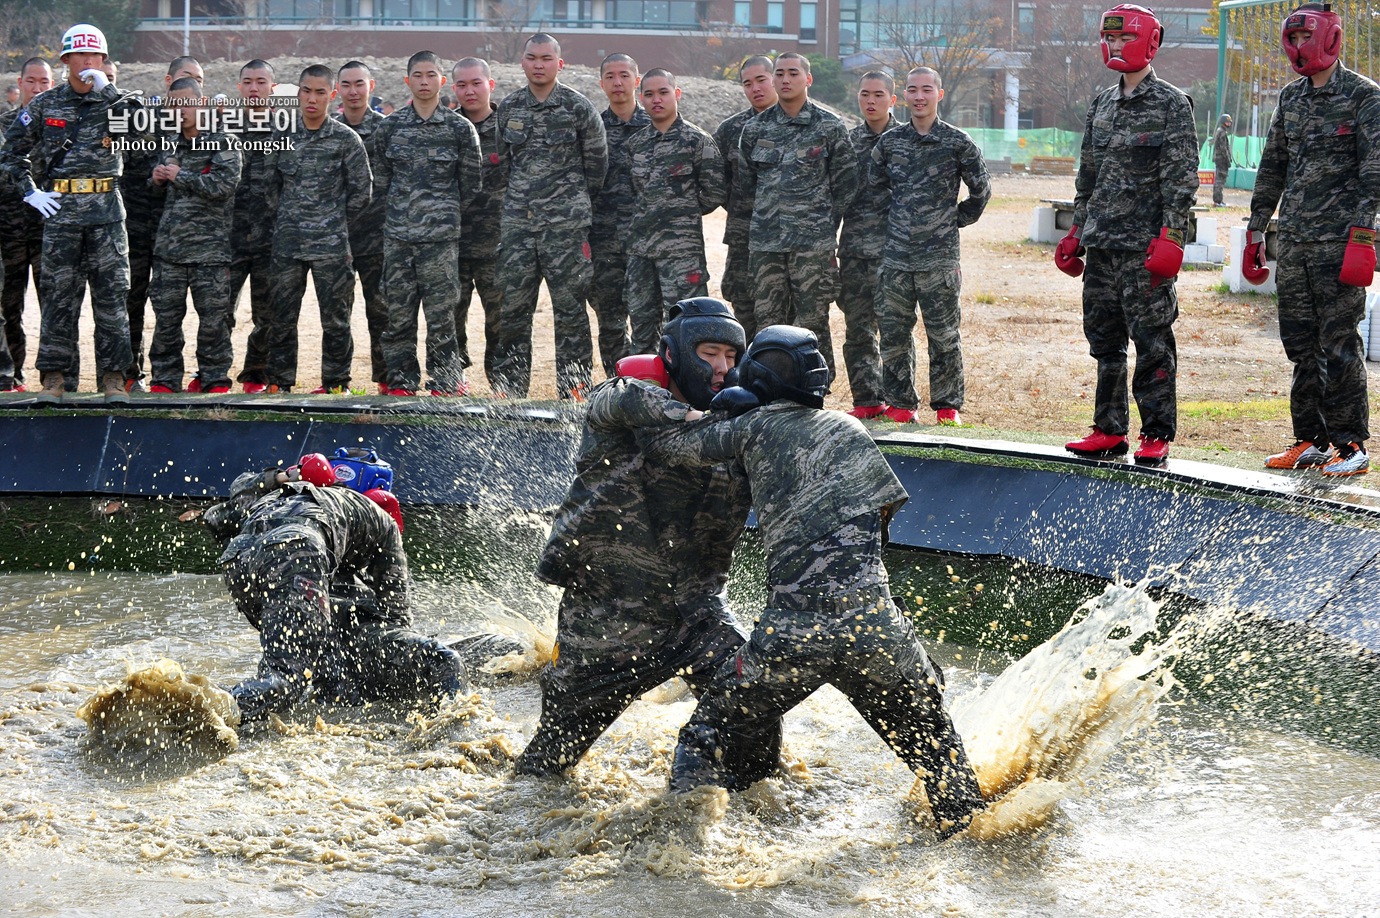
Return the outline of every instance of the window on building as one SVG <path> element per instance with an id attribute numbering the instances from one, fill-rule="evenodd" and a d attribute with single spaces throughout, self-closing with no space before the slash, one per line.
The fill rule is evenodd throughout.
<path id="1" fill-rule="evenodd" d="M 1018 10 L 1017 30 L 1020 38 L 1027 41 L 1033 40 L 1035 33 L 1035 9 L 1033 4 L 1022 4 Z"/>
<path id="2" fill-rule="evenodd" d="M 775 32 L 779 33 L 784 31 L 784 2 L 767 2 L 767 16 L 766 23 L 768 32 Z"/>
<path id="3" fill-rule="evenodd" d="M 802 3 L 800 7 L 800 21 L 799 36 L 801 41 L 816 41 L 817 23 L 817 6 L 813 3 Z"/>
<path id="4" fill-rule="evenodd" d="M 752 7 L 750 0 L 738 0 L 734 4 L 734 25 L 745 28 L 751 27 Z"/>
<path id="5" fill-rule="evenodd" d="M 671 26 L 696 27 L 707 18 L 707 3 L 702 0 L 610 0 L 606 9 L 613 28 L 666 28 Z M 582 8 L 589 6 L 589 0 L 579 0 Z M 567 0 L 573 8 L 577 0 Z"/>

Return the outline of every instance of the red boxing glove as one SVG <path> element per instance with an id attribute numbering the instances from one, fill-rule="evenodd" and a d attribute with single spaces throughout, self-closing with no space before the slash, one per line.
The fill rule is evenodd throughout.
<path id="1" fill-rule="evenodd" d="M 383 489 L 373 489 L 364 492 L 364 496 L 382 508 L 395 521 L 401 533 L 404 527 L 399 501 L 391 492 Z"/>
<path id="2" fill-rule="evenodd" d="M 1184 236 L 1182 231 L 1174 230 L 1163 226 L 1159 237 L 1152 240 L 1147 250 L 1146 269 L 1158 279 L 1173 279 L 1181 268 L 1184 253 L 1183 246 Z"/>
<path id="3" fill-rule="evenodd" d="M 298 466 L 299 478 L 318 487 L 326 487 L 337 483 L 334 468 L 323 454 L 315 453 L 301 457 Z"/>
<path id="4" fill-rule="evenodd" d="M 1243 251 L 1241 270 L 1243 278 L 1252 285 L 1261 285 L 1269 278 L 1270 272 L 1266 265 L 1264 232 L 1259 231 L 1248 231 L 1246 244 Z"/>
<path id="5" fill-rule="evenodd" d="M 1074 224 L 1066 236 L 1057 244 L 1054 256 L 1056 266 L 1064 273 L 1075 278 L 1081 276 L 1084 270 L 1084 262 L 1080 256 L 1086 251 L 1081 242 L 1082 228 Z"/>
<path id="6" fill-rule="evenodd" d="M 1375 246 L 1375 230 L 1352 226 L 1345 251 L 1339 279 L 1344 284 L 1357 287 L 1367 287 L 1372 283 L 1377 260 Z"/>
<path id="7" fill-rule="evenodd" d="M 616 365 L 616 372 L 618 376 L 629 377 L 651 382 L 665 389 L 670 389 L 670 378 L 661 357 L 651 354 L 636 354 L 620 359 Z"/>

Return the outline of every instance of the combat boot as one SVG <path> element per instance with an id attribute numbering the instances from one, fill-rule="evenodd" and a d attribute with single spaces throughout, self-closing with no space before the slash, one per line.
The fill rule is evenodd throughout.
<path id="1" fill-rule="evenodd" d="M 107 371 L 102 378 L 102 393 L 107 404 L 128 404 L 130 399 L 126 389 L 126 379 L 121 371 Z"/>
<path id="2" fill-rule="evenodd" d="M 63 373 L 56 371 L 41 371 L 40 377 L 42 389 L 35 397 L 35 402 L 41 404 L 60 404 L 65 391 L 65 381 Z"/>

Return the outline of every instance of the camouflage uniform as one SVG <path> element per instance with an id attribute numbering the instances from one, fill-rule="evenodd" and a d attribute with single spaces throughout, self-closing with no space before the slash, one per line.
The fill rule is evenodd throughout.
<path id="1" fill-rule="evenodd" d="M 1281 340 L 1294 369 L 1289 401 L 1294 437 L 1320 446 L 1364 443 L 1369 434 L 1365 348 L 1357 329 L 1364 316 L 1366 289 L 1341 284 L 1339 275 L 1351 227 L 1373 228 L 1380 203 L 1380 86 L 1340 64 L 1323 88 L 1315 88 L 1306 76 L 1284 87 L 1266 139 L 1253 194 L 1248 230 L 1264 231 L 1278 202 L 1280 214 L 1276 276 Z"/>
<path id="2" fill-rule="evenodd" d="M 157 146 L 152 150 L 140 149 L 124 153 L 124 168 L 120 180 L 120 188 L 126 211 L 125 225 L 129 249 L 130 286 L 126 299 L 126 307 L 130 328 L 132 363 L 125 371 L 128 381 L 144 378 L 143 340 L 146 306 L 150 299 L 150 285 L 154 264 L 154 246 L 163 211 L 163 196 L 152 191 L 151 177 L 166 144 L 174 139 L 156 131 L 152 138 Z"/>
<path id="3" fill-rule="evenodd" d="M 778 103 L 744 125 L 740 140 L 740 193 L 755 202 L 749 234 L 750 264 L 754 287 L 754 320 L 758 328 L 788 322 L 793 311 L 795 323 L 814 332 L 834 378 L 834 362 L 828 310 L 839 289 L 835 251 L 837 230 L 857 190 L 858 162 L 846 128 L 838 117 L 807 101 L 797 116 L 789 117 Z"/>
<path id="4" fill-rule="evenodd" d="M 23 369 L 27 353 L 27 341 L 23 326 L 23 314 L 30 273 L 33 277 L 35 290 L 40 288 L 43 222 L 39 212 L 22 201 L 17 183 L 4 176 L 0 180 L 0 251 L 4 266 L 3 291 L 0 295 L 0 313 L 3 317 L 3 326 L 0 330 L 0 389 L 24 381 Z M 0 114 L 0 137 L 4 136 L 21 114 L 22 108 Z"/>
<path id="5" fill-rule="evenodd" d="M 742 473 L 726 463 L 704 468 L 675 468 L 647 462 L 635 443 L 636 428 L 681 421 L 688 407 L 665 391 L 637 380 L 616 377 L 595 387 L 576 462 L 577 475 L 558 513 L 536 571 L 538 579 L 564 587 L 557 628 L 557 654 L 542 674 L 542 723 L 518 763 L 518 772 L 544 774 L 571 768 L 614 720 L 641 694 L 680 674 L 697 692 L 743 639 L 727 603 L 726 587 L 733 550 L 745 524 L 750 498 Z M 745 786 L 775 768 L 780 738 L 778 719 L 726 757 L 725 770 Z"/>
<path id="6" fill-rule="evenodd" d="M 587 299 L 598 320 L 600 358 L 607 378 L 615 377 L 617 360 L 636 351 L 631 348 L 628 327 L 629 311 L 627 299 L 627 260 L 624 243 L 626 228 L 633 215 L 636 196 L 632 186 L 631 163 L 627 146 L 630 139 L 652 122 L 642 105 L 637 104 L 630 119 L 624 122 L 609 108 L 600 113 L 607 139 L 608 167 L 602 189 L 593 200 L 593 218 L 590 231 L 590 244 L 593 262 L 593 275 Z"/>
<path id="7" fill-rule="evenodd" d="M 907 619 L 892 603 L 881 555 L 887 521 L 908 496 L 860 422 L 841 413 L 777 401 L 731 420 L 713 419 L 644 433 L 641 441 L 649 461 L 692 467 L 739 461 L 745 468 L 767 554 L 768 607 L 758 616 L 751 637 L 716 674 L 681 733 L 671 777 L 672 789 L 687 790 L 704 783 L 722 783 L 716 753 L 726 738 L 758 732 L 828 682 L 841 691 L 886 743 L 923 779 L 937 820 L 960 821 L 983 805 L 976 778 L 943 704 L 942 683 Z"/>
<path id="8" fill-rule="evenodd" d="M 607 149 L 603 122 L 588 99 L 558 82 L 544 101 L 538 101 L 527 86 L 507 96 L 497 110 L 500 163 L 508 178 L 502 221 L 498 271 L 504 288 L 499 352 L 495 367 L 500 394 L 525 398 L 530 388 L 532 324 L 541 280 L 546 279 L 552 302 L 556 348 L 556 389 L 562 398 L 575 396 L 587 389 L 591 379 L 593 353 L 585 299 L 593 269 L 588 234 L 592 218 L 591 201 L 603 186 L 607 162 Z"/>
<path id="9" fill-rule="evenodd" d="M 702 216 L 723 205 L 727 198 L 721 153 L 710 135 L 678 116 L 664 133 L 648 124 L 627 143 L 632 188 L 636 196 L 634 211 L 626 225 L 624 246 L 627 253 L 627 302 L 632 324 L 632 352 L 655 353 L 668 309 L 680 300 L 708 295 L 708 271 L 704 243 Z"/>
<path id="10" fill-rule="evenodd" d="M 838 304 L 845 318 L 846 335 L 842 350 L 854 406 L 877 406 L 881 404 L 881 360 L 878 343 L 879 316 L 876 306 L 876 292 L 886 234 L 887 211 L 890 205 L 890 189 L 870 183 L 864 170 L 860 176 L 858 192 L 844 217 L 839 243 L 840 290 Z M 850 131 L 849 136 L 860 163 L 865 167 L 870 161 L 871 153 L 883 133 L 901 124 L 891 115 L 881 132 L 874 132 L 865 121 Z"/>
<path id="11" fill-rule="evenodd" d="M 154 185 L 150 174 L 151 197 L 156 197 L 163 218 L 155 238 L 152 296 L 155 328 L 149 356 L 153 382 L 176 391 L 182 390 L 184 339 L 182 329 L 189 287 L 198 316 L 197 373 L 203 390 L 228 385 L 233 356 L 230 333 L 230 233 L 234 191 L 239 181 L 240 155 L 229 136 L 222 133 L 200 132 L 193 142 L 179 134 L 174 148 L 160 155 L 160 164 L 174 158 L 181 169 L 173 182 Z"/>
<path id="12" fill-rule="evenodd" d="M 1213 189 L 1213 202 L 1220 205 L 1224 203 L 1224 191 L 1233 157 L 1232 150 L 1232 134 L 1225 126 L 1219 125 L 1214 133 L 1213 144 L 1213 158 L 1215 167 Z"/>
<path id="13" fill-rule="evenodd" d="M 212 534 L 227 545 L 220 559 L 226 583 L 239 609 L 259 632 L 263 653 L 257 678 L 243 681 L 231 689 L 246 722 L 287 711 L 309 692 L 324 700 L 341 700 L 352 704 L 378 700 L 431 704 L 463 687 L 463 667 L 455 652 L 413 631 L 407 565 L 400 532 L 391 517 L 362 494 L 344 487 L 317 488 L 304 482 L 276 484 L 277 468 L 263 473 L 247 473 L 235 479 L 231 500 L 208 509 L 204 519 Z"/>
<path id="14" fill-rule="evenodd" d="M 497 388 L 494 368 L 500 332 L 500 319 L 503 301 L 503 289 L 497 278 L 497 251 L 500 235 L 500 224 L 507 177 L 499 162 L 497 105 L 491 102 L 491 115 L 474 125 L 478 135 L 483 166 L 482 188 L 463 214 L 459 251 L 459 263 L 461 290 L 455 316 L 456 337 L 462 368 L 471 366 L 467 326 L 469 306 L 476 291 L 484 312 L 484 342 L 483 365 L 486 379 L 491 389 Z"/>
<path id="15" fill-rule="evenodd" d="M 931 408 L 961 410 L 965 397 L 960 331 L 959 291 L 961 284 L 959 229 L 978 220 L 991 196 L 990 181 L 981 152 L 966 133 L 938 119 L 924 136 L 910 122 L 883 136 L 871 152 L 868 183 L 889 190 L 886 238 L 876 297 L 879 309 L 882 371 L 882 401 L 902 409 L 915 410 L 919 403 L 915 382 L 916 353 L 914 332 L 918 310 L 925 324 L 928 346 Z M 960 181 L 969 189 L 967 199 L 958 203 Z"/>
<path id="16" fill-rule="evenodd" d="M 275 215 L 270 266 L 272 321 L 269 343 L 268 381 L 285 389 L 295 384 L 298 356 L 298 322 L 309 269 L 320 307 L 322 332 L 322 383 L 325 388 L 349 387 L 353 348 L 350 320 L 354 283 L 348 235 L 349 226 L 371 202 L 372 176 L 364 144 L 353 130 L 328 117 L 318 130 L 309 132 L 299 120 L 292 132 L 275 133 L 275 139 L 288 145 L 270 152 L 267 163 L 270 207 Z"/>
<path id="17" fill-rule="evenodd" d="M 713 135 L 724 160 L 727 190 L 725 230 L 723 240 L 728 250 L 721 285 L 721 296 L 730 303 L 739 322 L 743 325 L 747 341 L 751 343 L 758 326 L 754 314 L 755 299 L 752 278 L 749 268 L 749 229 L 752 217 L 753 199 L 737 180 L 740 167 L 739 142 L 744 125 L 758 113 L 749 108 L 731 116 L 720 123 Z"/>
<path id="18" fill-rule="evenodd" d="M 426 319 L 428 390 L 456 393 L 463 371 L 456 342 L 455 313 L 460 296 L 459 249 L 463 213 L 482 186 L 482 169 L 478 136 L 470 121 L 439 105 L 429 117 L 422 119 L 411 105 L 386 118 L 377 133 L 376 185 L 386 204 L 383 293 L 389 308 L 388 330 L 382 339 L 391 388 L 418 390 L 421 371 L 417 359 L 417 314 L 420 303 Z"/>
<path id="19" fill-rule="evenodd" d="M 1153 69 L 1128 97 L 1123 98 L 1120 81 L 1099 94 L 1089 108 L 1076 183 L 1074 224 L 1083 228 L 1082 241 L 1087 250 L 1083 298 L 1085 335 L 1099 367 L 1094 422 L 1103 433 L 1123 437 L 1129 430 L 1126 351 L 1128 338 L 1135 343 L 1137 356 L 1132 387 L 1140 413 L 1143 436 L 1172 442 L 1177 426 L 1176 381 L 1177 356 L 1172 324 L 1178 315 L 1174 280 L 1155 282 L 1144 265 L 1147 247 L 1164 226 L 1186 235 L 1197 190 L 1198 146 L 1190 100 L 1182 91 L 1158 79 Z"/>
<path id="20" fill-rule="evenodd" d="M 31 165 L 49 190 L 57 179 L 107 179 L 115 185 L 106 192 L 62 194 L 59 211 L 45 221 L 42 258 L 44 267 L 40 277 L 42 320 L 36 369 L 68 374 L 78 355 L 77 318 L 89 282 L 95 323 L 97 380 L 109 372 L 122 372 L 133 362 L 125 300 L 129 285 L 128 249 L 123 221 L 125 213 L 118 187 L 122 156 L 111 149 L 108 116 L 113 104 L 121 98 L 114 86 L 80 95 L 66 82 L 30 101 L 28 122 L 17 118 L 8 128 L 0 155 L 0 167 L 20 186 L 22 195 L 35 188 Z M 54 156 L 75 128 L 73 144 L 59 165 L 53 165 Z"/>
<path id="21" fill-rule="evenodd" d="M 241 290 L 248 279 L 251 328 L 237 382 L 266 385 L 272 308 L 270 270 L 274 217 L 268 203 L 268 155 L 263 149 L 242 148 L 241 177 L 234 200 L 231 240 L 233 257 L 230 269 L 232 302 L 230 324 L 232 331 Z M 261 135 L 241 133 L 236 135 L 242 141 L 256 142 Z"/>
<path id="22" fill-rule="evenodd" d="M 383 194 L 375 187 L 370 205 L 349 227 L 349 236 L 353 270 L 358 277 L 363 294 L 366 322 L 370 339 L 371 381 L 382 384 L 387 381 L 387 366 L 382 347 L 382 338 L 388 326 L 388 309 L 382 293 L 383 261 L 383 234 L 385 211 Z M 362 139 L 377 185 L 377 166 L 379 158 L 376 142 L 377 130 L 384 117 L 372 109 L 367 109 L 359 125 L 351 124 L 341 112 L 332 117 L 353 130 Z"/>

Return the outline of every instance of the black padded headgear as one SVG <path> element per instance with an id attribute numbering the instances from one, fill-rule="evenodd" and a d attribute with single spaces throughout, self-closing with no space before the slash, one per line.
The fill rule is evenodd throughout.
<path id="1" fill-rule="evenodd" d="M 707 410 L 716 393 L 712 387 L 714 371 L 710 365 L 696 354 L 698 345 L 709 342 L 725 344 L 734 347 L 740 357 L 746 348 L 745 332 L 726 302 L 712 297 L 697 297 L 677 302 L 669 311 L 669 317 L 663 329 L 659 352 L 669 376 L 689 403 L 696 409 Z M 722 383 L 725 388 L 737 384 L 737 370 L 731 369 Z"/>
<path id="2" fill-rule="evenodd" d="M 753 392 L 765 403 L 780 399 L 788 399 L 811 408 L 822 409 L 829 385 L 829 370 L 814 333 L 804 328 L 786 325 L 774 325 L 758 331 L 739 366 L 740 384 Z M 765 354 L 771 351 L 781 352 L 789 356 L 793 369 L 789 378 L 766 364 Z"/>

